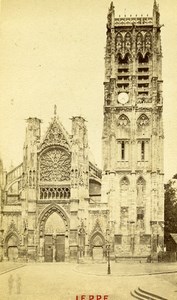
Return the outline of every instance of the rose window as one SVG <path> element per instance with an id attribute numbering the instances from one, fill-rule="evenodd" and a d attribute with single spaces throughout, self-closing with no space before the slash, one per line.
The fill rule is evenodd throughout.
<path id="1" fill-rule="evenodd" d="M 66 181 L 70 180 L 70 179 L 71 157 L 69 153 L 65 151 L 58 149 L 53 149 L 43 154 L 40 160 L 40 180 L 43 181 L 55 181 L 53 182 L 60 181 Z"/>

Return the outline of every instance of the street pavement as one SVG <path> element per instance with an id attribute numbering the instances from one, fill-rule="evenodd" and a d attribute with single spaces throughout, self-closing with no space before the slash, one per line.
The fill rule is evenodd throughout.
<path id="1" fill-rule="evenodd" d="M 94 295 L 94 300 L 104 300 L 104 296 L 108 295 L 107 300 L 117 300 L 134 299 L 130 293 L 139 287 L 145 290 L 156 294 L 170 300 L 177 300 L 177 263 L 153 263 L 149 264 L 145 263 L 115 263 L 111 262 L 111 274 L 107 276 L 107 264 L 84 264 L 62 263 L 29 263 L 25 265 L 15 264 L 11 264 L 11 272 L 9 265 L 5 273 L 5 263 L 0 264 L 0 300 L 12 299 L 13 300 L 50 300 L 89 300 L 88 295 Z M 96 299 L 96 295 L 103 297 Z M 85 297 L 81 298 L 81 295 L 85 295 Z"/>

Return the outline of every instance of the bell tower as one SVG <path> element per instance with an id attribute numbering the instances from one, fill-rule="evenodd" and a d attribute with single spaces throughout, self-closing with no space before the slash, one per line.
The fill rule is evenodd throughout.
<path id="1" fill-rule="evenodd" d="M 115 257 L 151 257 L 156 258 L 159 251 L 163 250 L 164 193 L 163 188 L 163 123 L 162 112 L 163 108 L 162 87 L 162 68 L 161 31 L 159 7 L 154 0 L 152 17 L 144 16 L 116 17 L 113 3 L 111 2 L 107 18 L 106 50 L 105 57 L 104 106 L 104 117 L 102 141 L 103 159 L 102 202 L 108 203 L 110 213 L 111 243 L 111 250 Z"/>

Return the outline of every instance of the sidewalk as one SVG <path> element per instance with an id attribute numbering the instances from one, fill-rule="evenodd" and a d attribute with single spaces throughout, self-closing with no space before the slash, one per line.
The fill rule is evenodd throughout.
<path id="1" fill-rule="evenodd" d="M 125 263 L 121 262 L 119 263 L 111 262 L 110 264 L 111 268 L 111 272 L 110 276 L 136 276 L 151 275 L 160 274 L 177 273 L 177 263 L 137 263 L 133 262 Z M 78 264 L 74 269 L 74 271 L 80 273 L 84 273 L 88 275 L 95 275 L 102 276 L 106 275 L 107 277 L 107 270 L 108 268 L 107 263 L 101 264 L 97 263 L 97 264 L 92 263 L 94 264 Z"/>
<path id="2" fill-rule="evenodd" d="M 3 274 L 11 271 L 22 267 L 26 265 L 25 264 L 16 262 L 0 262 L 0 275 L 2 275 Z"/>

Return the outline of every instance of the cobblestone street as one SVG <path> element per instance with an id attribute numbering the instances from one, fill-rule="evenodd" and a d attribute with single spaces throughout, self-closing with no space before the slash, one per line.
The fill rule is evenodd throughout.
<path id="1" fill-rule="evenodd" d="M 108 295 L 108 300 L 115 300 L 134 299 L 129 293 L 139 287 L 147 291 L 157 294 L 170 300 L 177 299 L 177 272 L 176 274 L 177 264 L 142 264 L 132 263 L 122 264 L 124 263 L 111 264 L 112 275 L 107 275 L 107 264 L 92 264 L 88 265 L 84 264 L 76 265 L 78 264 L 60 263 L 56 264 L 48 263 L 41 264 L 37 263 L 35 264 L 28 264 L 25 266 L 12 264 L 11 267 L 12 271 L 1 274 L 0 287 L 0 299 L 12 299 L 35 300 L 47 299 L 72 300 L 76 300 L 76 295 Z M 4 273 L 5 267 L 2 264 Z M 160 274 L 152 274 L 157 272 Z"/>

